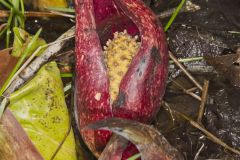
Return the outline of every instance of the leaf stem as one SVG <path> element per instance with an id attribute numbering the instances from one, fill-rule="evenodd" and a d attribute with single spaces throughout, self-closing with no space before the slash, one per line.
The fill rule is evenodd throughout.
<path id="1" fill-rule="evenodd" d="M 6 8 L 11 9 L 13 7 L 11 5 L 4 0 L 0 0 L 0 4 L 1 2 L 3 6 L 4 5 Z"/>
<path id="2" fill-rule="evenodd" d="M 64 78 L 72 78 L 73 76 L 73 74 L 71 73 L 61 73 L 61 77 Z"/>
<path id="3" fill-rule="evenodd" d="M 42 30 L 43 29 L 39 29 L 35 36 L 33 38 L 27 46 L 20 58 L 19 60 L 12 71 L 2 87 L 0 91 L 0 96 L 2 96 L 2 95 L 7 88 L 7 87 L 9 84 L 9 83 L 14 75 L 20 67 L 24 61 L 31 50 L 34 43 L 35 43 L 39 36 Z"/>
<path id="4" fill-rule="evenodd" d="M 135 160 L 141 157 L 141 155 L 140 154 L 136 154 L 131 157 L 126 160 Z"/>
<path id="5" fill-rule="evenodd" d="M 165 33 L 167 31 L 172 24 L 175 19 L 182 8 L 185 3 L 186 0 L 182 0 L 181 2 L 173 13 L 170 19 L 166 25 L 164 29 Z"/>

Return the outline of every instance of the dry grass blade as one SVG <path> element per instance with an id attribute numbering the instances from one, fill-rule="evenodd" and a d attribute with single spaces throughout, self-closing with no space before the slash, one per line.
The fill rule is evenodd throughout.
<path id="1" fill-rule="evenodd" d="M 171 108 L 169 108 L 171 107 L 167 105 L 164 109 L 169 112 L 170 116 L 171 116 L 171 120 L 174 126 L 174 124 L 176 119 L 175 118 L 173 114 L 173 112 Z"/>
<path id="2" fill-rule="evenodd" d="M 176 85 L 181 89 L 183 90 L 183 92 L 187 94 L 200 101 L 201 101 L 201 97 L 199 97 L 199 96 L 195 94 L 191 91 L 192 89 L 187 90 L 187 89 L 184 88 L 184 87 L 174 80 L 172 82 Z M 194 89 L 195 91 L 195 88 Z"/>
<path id="3" fill-rule="evenodd" d="M 194 127 L 198 129 L 204 133 L 207 137 L 210 140 L 217 144 L 234 153 L 240 155 L 240 151 L 237 149 L 235 149 L 231 147 L 225 143 L 220 139 L 214 135 L 206 129 L 203 126 L 186 115 L 173 109 L 172 108 L 173 113 L 174 113 L 182 118 L 186 120 Z M 169 104 L 167 102 L 163 102 L 163 107 L 167 108 L 167 106 L 171 108 Z"/>
<path id="4" fill-rule="evenodd" d="M 186 90 L 189 92 L 192 92 L 198 89 L 196 88 L 198 87 L 194 87 Z"/>
<path id="5" fill-rule="evenodd" d="M 197 160 L 201 152 L 205 145 L 203 143 L 202 145 L 199 149 L 194 158 L 194 160 Z"/>
<path id="6" fill-rule="evenodd" d="M 170 57 L 174 62 L 186 75 L 201 91 L 203 89 L 201 85 L 199 83 L 187 70 L 178 60 L 169 50 L 169 55 Z"/>
<path id="7" fill-rule="evenodd" d="M 205 80 L 204 83 L 203 89 L 202 93 L 201 102 L 198 115 L 197 120 L 198 123 L 201 124 L 203 115 L 204 113 L 205 103 L 207 98 L 209 85 L 209 81 Z"/>
<path id="8" fill-rule="evenodd" d="M 74 20 L 75 16 L 75 15 L 65 13 L 61 12 L 53 11 L 49 11 L 52 13 L 56 15 L 58 15 L 64 17 L 73 18 Z"/>
<path id="9" fill-rule="evenodd" d="M 65 16 L 69 14 L 64 14 L 64 15 L 57 12 L 47 12 L 31 11 L 27 11 L 23 14 L 27 17 L 58 17 L 60 16 L 68 17 L 70 16 Z M 0 10 L 0 18 L 8 18 L 10 14 L 10 12 L 5 10 Z M 75 15 L 71 15 L 71 19 L 73 16 Z"/>
<path id="10" fill-rule="evenodd" d="M 240 155 L 240 151 L 231 147 L 225 143 L 220 139 L 218 138 L 214 135 L 204 128 L 199 124 L 196 122 L 192 120 L 189 120 L 189 123 L 196 128 L 202 131 L 208 138 L 209 139 L 214 142 L 218 144 L 232 152 L 236 154 Z"/>
<path id="11" fill-rule="evenodd" d="M 50 159 L 50 160 L 54 160 L 56 156 L 62 147 L 67 138 L 71 132 L 72 126 L 71 122 L 71 118 L 69 118 L 69 122 L 68 129 L 62 140 L 55 151 Z"/>

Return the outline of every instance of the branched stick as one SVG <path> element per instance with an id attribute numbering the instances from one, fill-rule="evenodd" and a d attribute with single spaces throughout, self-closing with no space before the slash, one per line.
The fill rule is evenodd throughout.
<path id="1" fill-rule="evenodd" d="M 201 101 L 201 97 L 200 97 L 192 92 L 192 89 L 194 92 L 195 88 L 192 88 L 188 90 L 184 88 L 184 87 L 174 80 L 172 82 L 178 86 L 179 88 L 183 90 L 183 92 L 187 94 L 200 101 Z"/>
<path id="2" fill-rule="evenodd" d="M 192 92 L 198 89 L 196 88 L 198 87 L 194 87 L 186 90 L 189 92 Z"/>
<path id="3" fill-rule="evenodd" d="M 66 42 L 69 40 L 68 37 L 74 37 L 75 35 L 75 27 L 73 27 L 59 37 L 56 41 L 59 41 L 59 43 L 54 43 L 54 44 L 49 46 L 45 51 L 30 64 L 18 75 L 16 77 L 12 82 L 11 84 L 3 94 L 2 98 L 1 96 L 0 99 L 0 118 L 2 114 L 4 110 L 4 109 L 9 102 L 9 95 L 18 89 L 26 82 L 31 78 L 33 77 L 35 73 L 39 70 L 42 65 L 49 61 L 50 58 L 61 50 Z"/>
<path id="4" fill-rule="evenodd" d="M 178 60 L 169 50 L 169 55 L 170 57 L 174 62 L 187 76 L 200 90 L 202 90 L 202 86 L 197 81 L 187 70 Z"/>

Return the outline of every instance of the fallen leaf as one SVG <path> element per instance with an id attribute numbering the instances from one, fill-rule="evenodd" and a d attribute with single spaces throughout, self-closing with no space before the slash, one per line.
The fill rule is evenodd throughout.
<path id="1" fill-rule="evenodd" d="M 11 55 L 15 57 L 20 57 L 26 49 L 26 48 L 31 41 L 33 37 L 33 36 L 29 34 L 29 33 L 24 30 L 20 28 L 14 27 L 13 31 L 14 33 L 14 38 L 13 47 Z M 40 46 L 42 46 L 46 44 L 45 40 L 41 38 L 38 38 L 32 45 L 31 49 L 28 56 L 29 56 L 34 53 L 35 50 Z M 36 55 L 38 56 L 46 49 L 44 48 Z"/>
<path id="2" fill-rule="evenodd" d="M 140 152 L 142 160 L 182 160 L 184 159 L 180 152 L 169 144 L 169 143 L 161 133 L 152 127 L 135 121 L 126 120 L 126 119 L 115 118 L 112 118 L 100 121 L 99 121 L 84 128 L 84 130 L 87 129 L 99 129 L 108 130 L 113 132 L 119 135 L 132 142 L 137 147 Z M 108 156 L 111 156 L 111 152 L 110 155 Z"/>
<path id="3" fill-rule="evenodd" d="M 65 101 L 63 90 L 63 85 L 61 79 L 59 70 L 55 62 L 50 62 L 42 67 L 33 79 L 32 79 L 24 86 L 20 89 L 13 93 L 10 97 L 10 103 L 9 108 L 12 112 L 38 150 L 40 152 L 44 159 L 49 160 L 53 155 L 59 146 L 66 136 L 69 131 L 70 123 L 70 119 Z M 71 128 L 70 132 L 56 156 L 53 160 L 75 160 L 77 159 L 76 155 L 75 142 L 73 133 Z"/>
<path id="4" fill-rule="evenodd" d="M 204 57 L 208 64 L 213 66 L 218 72 L 222 74 L 229 80 L 232 85 L 240 87 L 240 54 L 227 54 L 229 55 L 216 56 L 218 57 L 206 56 Z"/>
<path id="5" fill-rule="evenodd" d="M 98 160 L 122 160 L 122 154 L 118 154 L 120 153 L 123 153 L 126 148 L 128 144 L 128 140 L 127 140 L 123 137 L 119 136 L 115 134 L 113 134 L 107 145 L 104 150 L 100 156 Z"/>
<path id="6" fill-rule="evenodd" d="M 10 55 L 10 53 L 11 49 L 7 49 L 0 51 L 0 89 L 1 87 L 9 75 L 12 70 L 16 64 L 17 62 L 17 58 L 14 57 Z"/>
<path id="7" fill-rule="evenodd" d="M 26 134 L 23 129 L 9 110 L 7 109 L 1 119 L 0 124 L 1 122 L 0 129 L 0 159 L 3 160 L 43 160 L 42 156 L 39 153 Z"/>

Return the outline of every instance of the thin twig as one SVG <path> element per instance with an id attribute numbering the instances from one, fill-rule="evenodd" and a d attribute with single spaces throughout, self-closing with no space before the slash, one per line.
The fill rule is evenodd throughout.
<path id="1" fill-rule="evenodd" d="M 72 128 L 71 121 L 71 117 L 70 117 L 69 118 L 69 122 L 68 129 L 62 140 L 53 154 L 50 159 L 50 160 L 54 160 L 57 154 L 58 152 L 59 154 L 59 151 L 62 147 L 63 145 L 70 133 Z M 70 116 L 70 113 L 69 115 Z"/>
<path id="2" fill-rule="evenodd" d="M 61 14 L 60 14 L 57 12 L 45 12 L 31 11 L 28 11 L 24 12 L 24 15 L 27 17 L 57 17 L 62 16 L 66 17 L 66 13 L 65 15 Z M 5 10 L 0 10 L 0 18 L 8 18 L 10 14 L 10 12 Z"/>
<path id="3" fill-rule="evenodd" d="M 189 121 L 191 125 L 200 130 L 205 134 L 208 138 L 209 139 L 214 142 L 229 150 L 230 151 L 231 151 L 236 154 L 240 155 L 240 151 L 231 147 L 225 143 L 220 139 L 218 138 L 207 130 L 200 125 L 202 124 L 199 124 L 196 122 L 192 120 L 190 121 Z"/>
<path id="4" fill-rule="evenodd" d="M 26 48 L 21 55 L 17 63 L 14 67 L 12 71 L 10 73 L 8 77 L 3 85 L 0 90 L 0 95 L 2 95 L 7 88 L 10 83 L 9 83 L 14 75 L 24 62 L 27 56 L 30 52 L 33 47 L 33 46 L 37 40 L 42 30 L 41 27 L 33 37 L 29 43 L 27 44 Z M 2 115 L 2 113 L 0 113 L 0 118 Z"/>
<path id="5" fill-rule="evenodd" d="M 44 52 L 31 63 L 20 73 L 6 90 L 0 98 L 0 113 L 3 112 L 4 109 L 9 102 L 9 98 L 7 97 L 11 96 L 9 95 L 18 89 L 26 82 L 35 75 L 35 74 L 40 68 L 43 65 L 54 55 L 60 51 L 63 47 L 67 40 L 65 40 L 61 41 L 62 39 L 66 39 L 68 37 L 73 37 L 75 34 L 75 27 L 73 27 L 67 31 L 58 38 L 57 41 L 59 41 L 60 40 L 60 42 L 49 46 Z M 2 98 L 5 97 L 4 99 Z M 5 102 L 7 103 L 2 103 Z"/>
<path id="6" fill-rule="evenodd" d="M 56 11 L 49 11 L 52 13 L 56 15 L 62 16 L 62 17 L 75 18 L 75 15 L 65 13 Z"/>
<path id="7" fill-rule="evenodd" d="M 198 115 L 197 120 L 198 123 L 201 124 L 203 115 L 204 113 L 205 103 L 207 98 L 209 85 L 209 81 L 205 80 L 204 83 L 202 94 L 201 98 L 201 102 Z"/>
<path id="8" fill-rule="evenodd" d="M 55 57 L 60 57 L 66 55 L 70 56 L 73 55 L 74 55 L 75 51 L 74 50 L 70 50 L 62 53 L 57 54 Z"/>
<path id="9" fill-rule="evenodd" d="M 73 27 L 67 31 L 59 37 L 56 41 L 58 41 L 60 42 L 52 45 L 51 45 L 38 57 L 27 67 L 22 71 L 20 75 L 16 77 L 16 78 L 12 83 L 9 88 L 5 91 L 4 95 L 6 96 L 11 94 L 12 93 L 17 89 L 24 83 L 34 75 L 38 70 L 44 64 L 54 55 L 63 48 L 63 46 L 67 41 L 67 39 L 65 38 L 69 37 L 73 37 L 75 34 L 75 27 Z M 60 40 L 65 39 L 66 39 L 66 40 L 62 41 Z"/>
<path id="10" fill-rule="evenodd" d="M 197 87 L 194 87 L 186 90 L 189 92 L 192 92 L 198 89 Z"/>
<path id="11" fill-rule="evenodd" d="M 195 12 L 199 10 L 200 8 L 200 6 L 195 4 L 190 1 L 187 1 L 186 4 L 179 12 L 180 13 Z M 164 11 L 157 15 L 157 17 L 162 19 L 165 18 L 169 17 L 173 14 L 176 9 L 177 8 L 174 8 Z"/>
<path id="12" fill-rule="evenodd" d="M 187 70 L 178 60 L 169 50 L 169 55 L 170 57 L 174 62 L 187 76 L 200 90 L 202 90 L 202 86 L 197 81 Z"/>
<path id="13" fill-rule="evenodd" d="M 187 91 L 184 87 L 174 80 L 172 82 L 177 85 L 177 86 L 183 90 L 183 92 L 187 94 L 200 101 L 201 101 L 201 97 L 200 97 L 192 92 L 188 90 Z M 190 90 L 192 90 L 191 88 Z"/>
<path id="14" fill-rule="evenodd" d="M 174 126 L 175 120 L 172 109 L 171 109 L 169 105 L 166 105 L 166 106 L 165 110 L 168 111 L 171 117 L 171 119 Z"/>
<path id="15" fill-rule="evenodd" d="M 51 43 L 49 43 L 45 45 L 38 47 L 34 52 L 21 67 L 15 74 L 9 82 L 7 86 L 7 89 L 10 85 L 23 70 L 27 67 L 36 56 L 43 48 L 53 45 L 57 43 L 59 43 L 63 41 L 65 41 L 74 37 L 75 36 L 69 36 L 71 37 L 64 38 L 60 40 L 55 41 Z"/>
<path id="16" fill-rule="evenodd" d="M 7 23 L 3 23 L 5 24 L 1 24 L 0 27 L 0 32 L 3 28 L 4 29 L 5 26 L 7 26 Z"/>
<path id="17" fill-rule="evenodd" d="M 184 63 L 196 61 L 200 61 L 204 59 L 203 57 L 192 57 L 188 58 L 178 59 L 179 62 Z M 173 61 L 169 61 L 170 64 L 175 63 Z"/>
<path id="18" fill-rule="evenodd" d="M 201 152 L 205 145 L 204 146 L 204 142 L 201 147 L 199 149 L 194 158 L 194 160 L 197 160 Z"/>
<path id="19" fill-rule="evenodd" d="M 207 130 L 200 124 L 193 120 L 189 117 L 186 115 L 171 108 L 170 106 L 167 102 L 163 102 L 163 107 L 166 107 L 168 105 L 172 110 L 172 111 L 178 115 L 182 118 L 186 120 L 194 127 L 198 129 L 204 133 L 206 135 L 208 139 L 219 145 L 236 154 L 240 155 L 240 151 L 237 149 L 235 149 L 231 147 L 225 143 L 220 139 L 218 138 L 210 132 Z"/>

